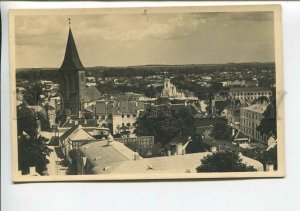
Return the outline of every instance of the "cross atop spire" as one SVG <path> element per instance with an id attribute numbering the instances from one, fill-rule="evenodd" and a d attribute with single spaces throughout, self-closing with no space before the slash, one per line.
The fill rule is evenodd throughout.
<path id="1" fill-rule="evenodd" d="M 71 25 L 71 18 L 68 18 L 68 22 L 70 28 Z"/>
<path id="2" fill-rule="evenodd" d="M 60 68 L 60 70 L 65 71 L 84 71 L 84 68 L 81 62 L 77 49 L 72 32 L 70 25 L 71 24 L 71 20 L 69 17 L 69 33 L 67 42 L 66 47 L 64 59 L 62 64 Z"/>

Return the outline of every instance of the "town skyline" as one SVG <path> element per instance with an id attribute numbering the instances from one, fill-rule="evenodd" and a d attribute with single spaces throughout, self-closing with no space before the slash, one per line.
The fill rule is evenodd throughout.
<path id="1" fill-rule="evenodd" d="M 274 51 L 274 20 L 271 12 L 246 12 L 242 13 L 212 13 L 158 14 L 138 14 L 96 15 L 28 16 L 16 16 L 16 68 L 59 68 L 64 51 L 68 26 L 68 18 L 71 18 L 71 26 L 82 61 L 85 67 L 104 66 L 108 67 L 115 66 L 170 65 L 215 64 L 261 62 L 274 62 L 275 58 Z M 47 22 L 46 26 L 43 22 Z"/>

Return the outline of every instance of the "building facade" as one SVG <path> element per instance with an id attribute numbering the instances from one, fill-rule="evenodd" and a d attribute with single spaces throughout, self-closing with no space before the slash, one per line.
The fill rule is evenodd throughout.
<path id="1" fill-rule="evenodd" d="M 230 89 L 230 95 L 232 99 L 241 100 L 254 100 L 259 98 L 260 97 L 265 97 L 270 98 L 272 95 L 272 91 L 269 89 L 261 87 L 256 87 L 238 88 L 234 87 Z"/>
<path id="2" fill-rule="evenodd" d="M 246 107 L 240 109 L 240 125 L 239 129 L 252 140 L 256 140 L 262 143 L 267 144 L 267 136 L 265 135 L 261 135 L 259 131 L 258 132 L 256 128 L 260 125 L 261 119 L 262 121 L 264 111 L 266 110 L 267 106 L 266 104 L 256 104 Z"/>
<path id="3" fill-rule="evenodd" d="M 144 103 L 136 101 L 126 101 L 120 100 L 122 101 L 110 100 L 98 100 L 95 105 L 91 105 L 85 109 L 87 112 L 91 113 L 96 120 L 99 127 L 105 127 L 109 128 L 112 134 L 116 134 L 121 133 L 126 131 L 131 134 L 134 133 L 136 121 L 140 113 L 140 112 L 144 110 Z"/>
<path id="4" fill-rule="evenodd" d="M 184 93 L 178 92 L 177 91 L 175 85 L 172 84 L 170 80 L 171 79 L 165 79 L 164 83 L 164 87 L 161 93 L 161 97 L 178 98 L 183 98 L 185 97 Z"/>

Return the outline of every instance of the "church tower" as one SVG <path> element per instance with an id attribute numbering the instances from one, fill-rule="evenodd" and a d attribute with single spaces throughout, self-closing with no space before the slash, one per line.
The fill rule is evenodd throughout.
<path id="1" fill-rule="evenodd" d="M 82 107 L 83 93 L 86 86 L 86 81 L 85 70 L 81 62 L 76 46 L 72 32 L 70 24 L 70 18 L 69 21 L 69 31 L 68 38 L 66 46 L 65 54 L 63 62 L 59 70 L 60 80 L 60 91 L 62 95 L 63 99 L 63 109 L 68 113 L 72 115 L 80 115 Z"/>

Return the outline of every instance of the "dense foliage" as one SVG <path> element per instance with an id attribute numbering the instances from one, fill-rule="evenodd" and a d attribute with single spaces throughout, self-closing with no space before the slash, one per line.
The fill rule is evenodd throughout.
<path id="1" fill-rule="evenodd" d="M 239 155 L 238 152 L 232 151 L 219 151 L 219 152 L 208 155 L 204 157 L 201 161 L 201 165 L 196 169 L 198 173 L 207 172 L 241 172 L 252 171 L 256 171 L 256 169 L 252 166 L 247 166 L 246 164 L 242 163 L 242 160 Z"/>
<path id="2" fill-rule="evenodd" d="M 263 118 L 260 123 L 261 124 L 257 127 L 257 131 L 258 131 L 262 134 L 260 135 L 265 135 L 268 137 L 274 136 L 276 140 L 277 136 L 277 130 L 276 111 L 276 104 L 274 100 L 272 100 L 267 107 L 264 113 L 263 114 Z"/>
<path id="3" fill-rule="evenodd" d="M 215 139 L 224 140 L 229 140 L 231 137 L 231 132 L 230 128 L 227 124 L 226 122 L 217 122 L 214 126 L 212 130 L 212 135 Z"/>
<path id="4" fill-rule="evenodd" d="M 29 167 L 36 167 L 36 171 L 42 175 L 46 167 L 49 162 L 47 158 L 50 154 L 52 150 L 47 147 L 46 143 L 47 139 L 43 137 L 38 135 L 37 131 L 36 116 L 32 110 L 23 105 L 17 107 L 17 119 L 18 141 L 18 160 L 19 170 L 21 170 L 23 174 L 29 174 Z"/>

